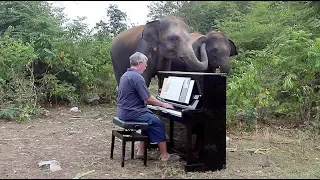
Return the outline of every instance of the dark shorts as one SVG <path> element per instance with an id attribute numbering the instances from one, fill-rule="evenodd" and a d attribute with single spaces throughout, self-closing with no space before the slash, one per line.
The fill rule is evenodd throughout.
<path id="1" fill-rule="evenodd" d="M 133 119 L 132 120 L 133 121 L 143 122 L 147 122 L 148 124 L 148 130 L 143 130 L 141 134 L 144 135 L 148 136 L 149 138 L 150 143 L 154 143 L 165 142 L 166 140 L 165 132 L 163 123 L 155 114 L 148 112 L 145 113 Z M 126 120 L 126 121 L 130 121 L 130 120 Z"/>

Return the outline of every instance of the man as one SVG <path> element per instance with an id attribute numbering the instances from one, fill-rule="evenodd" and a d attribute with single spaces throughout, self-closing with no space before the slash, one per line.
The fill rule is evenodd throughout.
<path id="1" fill-rule="evenodd" d="M 131 67 L 121 76 L 119 84 L 118 96 L 117 103 L 117 113 L 119 118 L 125 121 L 139 121 L 148 123 L 149 127 L 147 131 L 142 131 L 142 134 L 148 136 L 151 143 L 158 144 L 159 150 L 161 154 L 160 159 L 163 161 L 174 161 L 179 160 L 179 156 L 172 154 L 167 153 L 167 147 L 164 126 L 163 122 L 157 117 L 147 108 L 146 103 L 156 106 L 161 106 L 165 108 L 173 109 L 173 105 L 160 101 L 153 96 L 149 92 L 142 74 L 146 68 L 148 59 L 145 55 L 139 52 L 137 52 L 129 57 Z M 138 157 L 142 157 L 144 153 L 144 146 L 146 145 L 142 140 L 139 144 L 137 155 Z"/>

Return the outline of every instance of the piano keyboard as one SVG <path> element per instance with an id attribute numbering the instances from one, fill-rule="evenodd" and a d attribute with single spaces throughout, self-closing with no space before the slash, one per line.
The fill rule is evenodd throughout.
<path id="1" fill-rule="evenodd" d="M 163 111 L 161 112 L 166 113 L 179 117 L 183 116 L 181 115 L 183 114 L 179 111 L 173 110 L 174 109 L 169 109 L 158 106 L 147 105 L 147 107 L 150 109 Z"/>

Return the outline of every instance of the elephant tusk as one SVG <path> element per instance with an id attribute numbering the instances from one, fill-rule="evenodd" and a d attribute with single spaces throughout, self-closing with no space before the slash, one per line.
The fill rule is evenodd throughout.
<path id="1" fill-rule="evenodd" d="M 157 48 L 155 48 L 152 50 L 157 51 Z"/>

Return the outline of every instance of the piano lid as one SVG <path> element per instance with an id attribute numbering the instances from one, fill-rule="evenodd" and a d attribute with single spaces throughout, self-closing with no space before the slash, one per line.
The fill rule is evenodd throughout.
<path id="1" fill-rule="evenodd" d="M 171 74 L 186 75 L 214 75 L 227 76 L 227 74 L 225 73 L 213 73 L 197 72 L 191 72 L 175 71 L 158 71 L 158 73 L 163 74 Z"/>

